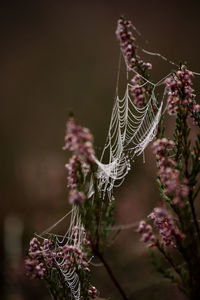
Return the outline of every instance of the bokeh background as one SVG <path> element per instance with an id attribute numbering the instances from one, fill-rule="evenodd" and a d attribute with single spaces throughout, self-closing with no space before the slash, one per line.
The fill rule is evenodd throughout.
<path id="1" fill-rule="evenodd" d="M 0 55 L 1 59 L 0 77 L 1 93 L 0 127 L 1 139 L 0 155 L 1 167 L 0 252 L 0 298 L 12 300 L 33 299 L 50 299 L 44 283 L 27 279 L 24 274 L 23 259 L 28 243 L 34 232 L 41 232 L 62 217 L 70 208 L 67 197 L 65 164 L 70 155 L 63 151 L 65 128 L 68 113 L 71 109 L 81 124 L 90 128 L 95 137 L 96 150 L 99 154 L 106 137 L 114 98 L 119 54 L 119 46 L 115 36 L 116 22 L 120 15 L 125 14 L 142 33 L 141 44 L 151 51 L 159 52 L 177 62 L 186 60 L 190 69 L 200 72 L 200 37 L 199 1 L 143 1 L 92 0 L 56 1 L 30 1 L 4 1 L 0 9 L 1 37 Z M 146 247 L 139 241 L 139 237 L 134 228 L 123 231 L 106 255 L 112 267 L 131 299 L 160 299 L 167 300 L 173 297 L 180 300 L 184 298 L 175 287 L 159 277 L 151 265 Z M 135 167 L 130 173 L 122 187 L 115 191 L 116 201 L 116 224 L 127 224 L 137 222 L 148 215 L 156 204 L 158 197 L 155 181 L 154 159 L 149 148 L 146 152 L 146 161 L 144 165 L 141 157 L 135 160 Z M 111 296 L 113 300 L 121 299 L 102 267 L 93 267 L 93 281 L 103 297 Z M 153 62 L 152 78 L 156 82 L 173 68 L 158 58 L 143 57 Z"/>

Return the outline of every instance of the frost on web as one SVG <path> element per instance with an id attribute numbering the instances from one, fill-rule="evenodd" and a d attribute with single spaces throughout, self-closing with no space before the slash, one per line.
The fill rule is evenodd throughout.
<path id="1" fill-rule="evenodd" d="M 141 108 L 135 106 L 129 94 L 129 84 L 127 84 L 127 88 L 124 97 L 121 99 L 117 96 L 113 109 L 108 133 L 107 142 L 104 148 L 100 161 L 96 160 L 98 167 L 97 175 L 99 179 L 99 190 L 105 194 L 106 192 L 111 193 L 114 186 L 119 186 L 123 181 L 126 175 L 129 171 L 131 167 L 131 163 L 136 155 L 140 155 L 155 136 L 157 132 L 157 127 L 161 116 L 162 102 L 158 108 L 153 90 L 147 104 Z M 105 157 L 109 157 L 109 162 L 106 164 L 103 163 Z M 154 109 L 156 106 L 156 113 Z"/>
<path id="2" fill-rule="evenodd" d="M 86 236 L 84 228 L 82 224 L 80 215 L 78 211 L 78 206 L 73 206 L 72 210 L 65 215 L 65 216 L 52 226 L 46 230 L 40 235 L 37 235 L 39 238 L 45 240 L 46 236 L 48 238 L 47 242 L 51 236 L 54 236 L 53 247 L 55 248 L 49 251 L 49 247 L 43 250 L 43 255 L 52 261 L 53 259 L 53 265 L 58 269 L 59 269 L 66 283 L 66 288 L 70 289 L 72 297 L 71 299 L 80 300 L 81 288 L 80 280 L 77 271 L 77 267 L 75 267 L 73 263 L 74 259 L 74 255 L 70 258 L 70 253 L 76 252 L 78 258 L 75 262 L 78 264 L 78 268 L 82 268 L 84 264 L 87 266 L 87 261 L 84 261 L 84 257 L 83 255 L 84 251 L 83 246 L 86 240 Z M 53 229 L 67 218 L 70 214 L 70 223 L 69 227 L 67 231 L 63 236 L 52 233 Z M 52 271 L 52 280 L 56 281 L 55 275 Z M 64 252 L 67 255 L 63 255 Z"/>
<path id="3" fill-rule="evenodd" d="M 63 244 L 75 249 L 79 249 L 82 253 L 82 245 L 84 237 L 85 232 L 83 228 L 79 214 L 77 211 L 78 207 L 74 207 L 72 211 L 69 229 L 63 237 L 60 237 L 56 236 L 56 246 L 59 247 L 63 245 Z M 76 268 L 66 268 L 66 260 L 64 257 L 62 261 L 57 261 L 57 264 L 60 270 L 64 277 L 67 284 L 71 291 L 72 295 L 73 295 L 75 300 L 79 300 L 80 298 L 80 284 L 79 277 L 75 269 Z"/>

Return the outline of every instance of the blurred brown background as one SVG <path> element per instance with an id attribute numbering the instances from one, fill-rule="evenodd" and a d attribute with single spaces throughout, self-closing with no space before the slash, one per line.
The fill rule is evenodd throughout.
<path id="1" fill-rule="evenodd" d="M 0 12 L 1 34 L 1 67 L 0 71 L 1 95 L 0 129 L 1 137 L 0 157 L 1 165 L 0 270 L 0 298 L 12 300 L 33 299 L 50 299 L 43 282 L 31 281 L 24 277 L 23 259 L 28 243 L 34 232 L 41 232 L 62 217 L 69 208 L 67 197 L 65 164 L 69 155 L 61 149 L 64 143 L 65 125 L 69 111 L 72 110 L 81 124 L 90 128 L 95 137 L 95 144 L 99 153 L 106 137 L 114 97 L 119 53 L 119 46 L 115 36 L 116 22 L 121 14 L 125 14 L 142 33 L 141 43 L 149 50 L 159 52 L 177 62 L 186 60 L 190 69 L 200 72 L 200 43 L 199 39 L 200 29 L 199 9 L 200 5 L 198 1 L 134 1 L 95 0 L 73 1 L 5 1 L 1 6 Z M 145 246 L 139 242 L 139 237 L 133 228 L 122 232 L 115 244 L 108 250 L 107 257 L 114 270 L 131 299 L 160 299 L 167 300 L 172 298 L 185 299 L 180 293 L 166 281 L 160 278 L 151 265 Z M 136 222 L 150 213 L 156 202 L 158 195 L 155 183 L 154 161 L 150 151 L 146 151 L 146 164 L 142 164 L 142 158 L 136 159 L 135 166 L 122 187 L 116 191 L 116 224 L 126 224 Z M 93 267 L 94 283 L 101 292 L 101 297 L 111 296 L 113 300 L 120 299 L 114 287 L 101 267 Z M 144 60 L 153 62 L 152 78 L 156 82 L 173 68 L 159 59 L 145 56 Z"/>

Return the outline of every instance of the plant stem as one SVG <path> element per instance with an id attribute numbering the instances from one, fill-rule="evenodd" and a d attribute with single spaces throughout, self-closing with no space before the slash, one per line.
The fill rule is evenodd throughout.
<path id="1" fill-rule="evenodd" d="M 196 214 L 194 206 L 193 200 L 189 197 L 191 209 L 192 210 L 192 214 L 195 225 L 197 232 L 199 240 L 200 240 L 200 233 L 199 224 L 198 223 Z"/>
<path id="2" fill-rule="evenodd" d="M 166 253 L 158 243 L 156 245 L 158 250 L 160 251 L 165 258 L 175 271 L 180 277 L 182 280 L 182 275 L 181 273 L 176 266 L 172 260 Z"/>
<path id="3" fill-rule="evenodd" d="M 103 264 L 108 273 L 114 284 L 120 293 L 122 297 L 122 299 L 127 300 L 128 300 L 128 298 L 122 288 L 120 284 L 114 275 L 110 267 L 107 262 L 104 258 L 102 254 L 98 251 L 95 252 L 97 253 L 95 253 L 99 259 Z"/>
<path id="4" fill-rule="evenodd" d="M 189 155 L 190 157 L 189 150 L 188 139 L 187 130 L 188 126 L 187 121 L 187 115 L 185 115 L 185 117 L 183 119 L 183 123 L 184 141 L 184 150 L 185 168 L 185 176 L 188 180 L 189 182 L 190 176 L 188 170 Z M 199 240 L 200 240 L 200 233 L 199 224 L 198 224 L 195 210 L 193 201 L 193 197 L 192 187 L 190 186 L 189 198 L 189 202 L 191 207 L 192 214 L 195 225 Z"/>

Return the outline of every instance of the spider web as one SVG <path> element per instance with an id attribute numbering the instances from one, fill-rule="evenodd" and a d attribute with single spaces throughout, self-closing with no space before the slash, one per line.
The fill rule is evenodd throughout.
<path id="1" fill-rule="evenodd" d="M 134 161 L 134 157 L 142 154 L 149 143 L 153 140 L 157 133 L 158 126 L 162 113 L 163 103 L 166 91 L 166 88 L 164 90 L 161 102 L 159 105 L 155 95 L 155 88 L 163 84 L 165 79 L 168 75 L 155 84 L 144 77 L 134 70 L 129 68 L 129 67 L 125 60 L 127 73 L 131 71 L 142 79 L 143 84 L 137 86 L 138 88 L 145 87 L 147 84 L 151 86 L 151 93 L 146 105 L 143 107 L 137 107 L 134 103 L 133 98 L 130 94 L 130 88 L 134 86 L 127 82 L 124 96 L 121 100 L 118 94 L 118 82 L 116 89 L 117 93 L 113 108 L 106 142 L 100 160 L 94 159 L 98 167 L 97 175 L 98 179 L 98 188 L 104 198 L 106 192 L 111 197 L 113 188 L 121 185 L 132 166 Z M 108 158 L 108 163 L 103 162 Z"/>
<path id="2" fill-rule="evenodd" d="M 55 238 L 55 244 L 54 253 L 57 253 L 60 247 L 67 246 L 75 247 L 83 252 L 83 245 L 85 237 L 85 231 L 81 221 L 81 217 L 79 211 L 78 206 L 74 205 L 71 211 L 66 214 L 66 215 L 53 225 L 44 231 L 44 232 L 37 236 L 41 239 L 45 239 L 45 237 L 50 237 L 53 235 Z M 72 295 L 71 299 L 80 300 L 81 284 L 75 267 L 66 268 L 67 263 L 65 257 L 61 259 L 55 255 L 54 262 L 62 274 L 66 283 L 66 285 L 70 290 Z M 52 233 L 52 230 L 65 220 L 70 214 L 70 223 L 69 227 L 67 231 L 64 235 L 60 235 Z M 45 251 L 44 254 L 45 256 Z"/>

